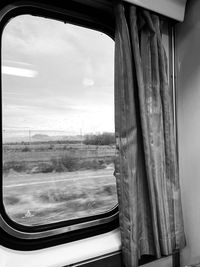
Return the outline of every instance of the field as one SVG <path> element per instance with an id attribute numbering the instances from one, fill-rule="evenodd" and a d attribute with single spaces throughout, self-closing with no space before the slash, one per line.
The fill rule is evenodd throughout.
<path id="1" fill-rule="evenodd" d="M 114 169 L 115 147 L 110 145 L 102 146 L 79 144 L 54 143 L 40 142 L 42 143 L 20 144 L 22 143 L 8 144 L 3 145 L 3 193 L 4 205 L 7 213 L 12 220 L 24 225 L 38 225 L 88 216 L 104 212 L 114 207 L 117 203 L 115 179 L 113 175 Z"/>

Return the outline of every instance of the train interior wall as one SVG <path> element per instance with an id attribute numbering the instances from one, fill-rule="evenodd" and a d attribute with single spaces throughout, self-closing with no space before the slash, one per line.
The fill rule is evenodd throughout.
<path id="1" fill-rule="evenodd" d="M 195 264 L 200 263 L 200 1 L 196 0 L 191 1 L 187 1 L 185 21 L 176 25 L 176 51 L 177 96 L 178 130 L 179 161 L 183 211 L 185 229 L 187 245 L 181 253 L 181 266 L 185 266 L 189 264 Z"/>

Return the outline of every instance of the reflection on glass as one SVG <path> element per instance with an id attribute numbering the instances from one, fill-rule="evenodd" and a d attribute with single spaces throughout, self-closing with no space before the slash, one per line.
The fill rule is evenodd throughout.
<path id="1" fill-rule="evenodd" d="M 96 31 L 52 20 L 26 15 L 22 15 L 11 20 L 5 27 L 2 38 L 2 69 L 3 139 L 3 200 L 6 211 L 12 220 L 24 225 L 39 225 L 102 213 L 114 207 L 117 202 L 115 180 L 113 174 L 113 163 L 115 156 L 114 117 L 113 67 L 114 63 L 114 42 L 108 36 Z"/>

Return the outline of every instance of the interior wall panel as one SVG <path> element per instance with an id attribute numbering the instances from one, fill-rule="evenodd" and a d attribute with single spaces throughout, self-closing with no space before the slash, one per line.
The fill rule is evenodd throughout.
<path id="1" fill-rule="evenodd" d="M 185 265 L 200 263 L 200 179 L 200 0 L 193 0 L 188 2 L 186 9 L 186 14 L 184 23 L 177 24 L 176 29 L 176 56 L 177 78 L 177 90 L 178 126 L 179 154 L 180 176 L 182 195 L 183 212 L 187 246 L 182 252 L 181 257 L 182 266 L 187 266 Z"/>
<path id="2" fill-rule="evenodd" d="M 174 19 L 178 21 L 183 21 L 184 19 L 185 8 L 186 2 L 188 0 L 123 0 L 145 8 L 156 12 L 158 13 Z"/>

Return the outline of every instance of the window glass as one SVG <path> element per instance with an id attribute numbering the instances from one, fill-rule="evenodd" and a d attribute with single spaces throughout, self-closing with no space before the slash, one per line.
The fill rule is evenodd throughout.
<path id="1" fill-rule="evenodd" d="M 112 39 L 103 33 L 89 29 L 44 18 L 27 15 L 22 15 L 14 18 L 5 26 L 2 37 L 2 111 L 3 147 L 3 202 L 6 212 L 10 218 L 20 224 L 29 226 L 45 224 L 89 216 L 105 212 L 114 207 L 117 203 L 116 189 L 113 164 L 115 156 L 114 117 L 114 44 Z"/>

